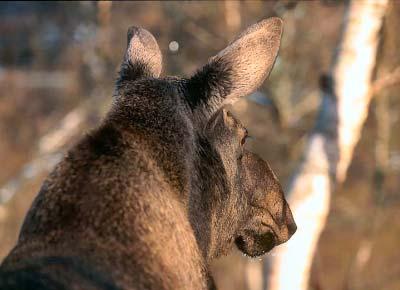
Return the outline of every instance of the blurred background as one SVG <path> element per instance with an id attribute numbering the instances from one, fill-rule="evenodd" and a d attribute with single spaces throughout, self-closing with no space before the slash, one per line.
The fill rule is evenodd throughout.
<path id="1" fill-rule="evenodd" d="M 400 133 L 400 84 L 400 33 L 400 1 L 373 0 L 373 9 L 367 10 L 372 1 L 300 1 L 161 2 L 0 2 L 0 262 L 15 244 L 22 221 L 43 180 L 54 165 L 77 139 L 97 124 L 110 106 L 116 74 L 125 49 L 127 28 L 132 25 L 142 26 L 152 32 L 158 41 L 164 57 L 163 75 L 190 75 L 210 57 L 226 46 L 241 30 L 263 18 L 276 15 L 284 18 L 284 33 L 279 56 L 269 80 L 255 93 L 241 100 L 230 109 L 247 127 L 253 138 L 247 146 L 268 161 L 278 176 L 294 208 L 296 221 L 302 225 L 301 205 L 307 204 L 310 226 L 299 226 L 296 235 L 315 238 L 311 241 L 302 240 L 293 253 L 309 253 L 307 257 L 293 255 L 279 262 L 279 257 L 286 257 L 280 246 L 262 259 L 249 260 L 236 251 L 214 262 L 213 271 L 218 289 L 258 290 L 265 289 L 316 289 L 329 290 L 372 289 L 400 289 Z M 321 171 L 317 165 L 307 173 L 310 178 L 318 171 L 319 179 L 312 181 L 314 188 L 297 183 L 310 161 L 314 164 L 326 160 Z M 338 132 L 349 130 L 350 150 L 343 149 L 347 144 Z M 356 101 L 347 105 L 347 113 L 342 109 L 355 91 Z M 319 153 L 318 140 L 323 140 L 328 150 Z M 370 47 L 366 54 L 356 52 Z M 355 73 L 351 68 L 357 67 L 361 70 Z M 357 95 L 357 88 L 365 89 Z M 314 190 L 322 194 L 312 196 Z M 343 87 L 351 90 L 348 95 Z"/>

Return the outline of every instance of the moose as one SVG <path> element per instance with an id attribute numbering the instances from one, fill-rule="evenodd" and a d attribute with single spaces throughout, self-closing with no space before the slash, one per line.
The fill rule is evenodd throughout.
<path id="1" fill-rule="evenodd" d="M 162 57 L 157 42 L 149 31 L 134 26 L 128 30 L 128 44 L 116 83 L 112 107 L 99 127 L 91 131 L 73 146 L 44 182 L 25 219 L 16 245 L 0 266 L 0 289 L 99 289 L 115 290 L 162 289 L 216 289 L 208 266 L 212 260 L 229 252 L 235 244 L 242 252 L 252 257 L 260 256 L 289 239 L 297 229 L 278 180 L 266 161 L 245 149 L 247 129 L 226 110 L 225 106 L 256 90 L 269 75 L 278 53 L 282 30 L 282 21 L 278 18 L 270 18 L 256 23 L 242 33 L 229 45 L 212 58 L 190 78 L 172 77 L 161 77 Z"/>

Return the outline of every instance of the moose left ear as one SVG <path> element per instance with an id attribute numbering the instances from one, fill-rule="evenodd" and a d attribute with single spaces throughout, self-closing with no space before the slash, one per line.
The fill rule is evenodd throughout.
<path id="1" fill-rule="evenodd" d="M 145 77 L 152 77 L 156 78 L 160 75 L 162 67 L 162 56 L 156 40 L 150 32 L 142 28 L 132 26 L 129 28 L 127 33 L 128 43 L 124 58 L 121 67 L 117 84 L 118 85 L 127 80 L 134 80 Z"/>
<path id="2" fill-rule="evenodd" d="M 251 26 L 237 37 L 230 45 L 209 60 L 209 62 L 190 79 L 187 84 L 188 92 L 188 101 L 193 110 L 198 112 L 207 119 L 216 111 L 226 104 L 235 102 L 239 97 L 247 95 L 256 90 L 268 76 L 274 64 L 279 49 L 282 31 L 282 19 L 274 17 L 259 22 Z"/>

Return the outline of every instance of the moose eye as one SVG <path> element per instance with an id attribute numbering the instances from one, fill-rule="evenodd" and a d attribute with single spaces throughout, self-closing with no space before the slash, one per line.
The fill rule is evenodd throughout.
<path id="1" fill-rule="evenodd" d="M 242 147 L 245 143 L 247 138 L 247 136 L 246 136 L 242 138 L 240 143 Z"/>

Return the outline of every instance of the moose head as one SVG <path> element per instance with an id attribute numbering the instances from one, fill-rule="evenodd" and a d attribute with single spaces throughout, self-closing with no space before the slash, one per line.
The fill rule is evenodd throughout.
<path id="1" fill-rule="evenodd" d="M 199 168 L 201 179 L 206 181 L 200 201 L 195 200 L 194 205 L 200 204 L 200 208 L 207 203 L 207 210 L 195 209 L 193 213 L 198 214 L 203 218 L 196 217 L 195 221 L 208 219 L 210 226 L 207 231 L 204 227 L 197 231 L 201 241 L 208 240 L 206 252 L 212 258 L 228 251 L 234 242 L 242 252 L 252 257 L 260 256 L 280 244 L 287 241 L 296 230 L 296 226 L 277 177 L 267 163 L 255 154 L 248 151 L 244 147 L 247 136 L 247 130 L 241 123 L 226 110 L 222 109 L 213 116 L 205 128 L 205 134 L 210 146 L 200 155 Z M 208 239 L 203 235 L 210 233 Z M 193 223 L 195 228 L 197 223 Z"/>
<path id="2" fill-rule="evenodd" d="M 176 163 L 185 155 L 183 163 L 190 164 L 191 173 L 189 191 L 187 195 L 189 217 L 203 255 L 209 260 L 229 250 L 234 241 L 240 250 L 251 256 L 257 256 L 263 254 L 279 244 L 289 239 L 296 229 L 289 207 L 284 198 L 281 187 L 275 175 L 266 162 L 243 148 L 247 135 L 247 131 L 240 122 L 222 108 L 227 104 L 231 104 L 256 90 L 268 76 L 273 66 L 279 49 L 282 30 L 282 21 L 278 18 L 269 18 L 253 25 L 239 35 L 231 44 L 214 56 L 190 78 L 171 77 L 159 78 L 162 68 L 162 58 L 160 50 L 154 37 L 146 30 L 134 26 L 128 30 L 128 45 L 117 82 L 116 89 L 117 99 L 115 109 L 118 116 L 122 112 L 121 108 L 130 108 L 128 113 L 131 122 L 143 123 L 143 119 L 159 120 L 161 130 L 169 130 L 173 131 L 170 135 L 181 135 L 181 141 L 171 140 L 173 151 L 178 152 L 171 162 Z M 144 112 L 132 114 L 132 107 L 140 108 Z M 150 117 L 149 107 L 154 107 L 153 115 Z M 146 106 L 140 104 L 146 99 Z M 154 111 L 159 112 L 158 117 L 154 115 Z M 165 131 L 158 134 L 165 137 Z M 183 180 L 176 184 L 186 184 Z M 153 98 L 150 102 L 145 98 Z"/>

